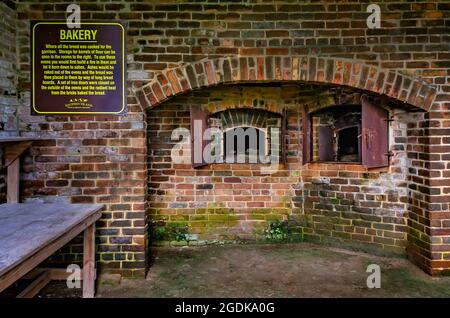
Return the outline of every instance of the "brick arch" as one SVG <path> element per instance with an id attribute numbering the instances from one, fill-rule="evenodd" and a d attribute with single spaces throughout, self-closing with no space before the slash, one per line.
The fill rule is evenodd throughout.
<path id="1" fill-rule="evenodd" d="M 232 109 L 229 109 L 212 114 L 211 117 L 220 119 L 222 128 L 225 129 L 241 126 L 247 126 L 259 128 L 276 127 L 281 127 L 281 114 L 276 113 L 266 110 L 262 108 L 236 108 Z"/>
<path id="2" fill-rule="evenodd" d="M 255 56 L 253 57 L 223 57 L 203 60 L 186 64 L 157 73 L 153 79 L 135 90 L 136 96 L 143 109 L 155 107 L 172 97 L 195 89 L 223 84 L 283 81 L 296 81 L 323 84 L 342 85 L 387 96 L 426 111 L 429 111 L 436 95 L 436 88 L 424 81 L 405 75 L 398 71 L 385 69 L 359 61 L 329 57 L 305 56 Z"/>
<path id="3" fill-rule="evenodd" d="M 233 103 L 224 103 L 220 100 L 210 101 L 205 109 L 211 114 L 222 112 L 227 110 L 238 109 L 256 109 L 266 111 L 271 113 L 280 115 L 283 113 L 283 109 L 286 107 L 285 103 L 278 103 L 277 100 L 266 98 L 241 99 L 237 102 Z"/>

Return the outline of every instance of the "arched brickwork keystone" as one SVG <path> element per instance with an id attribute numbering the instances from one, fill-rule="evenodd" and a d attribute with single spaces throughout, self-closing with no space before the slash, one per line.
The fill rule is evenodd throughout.
<path id="1" fill-rule="evenodd" d="M 393 70 L 388 70 L 372 65 L 358 61 L 328 57 L 304 56 L 292 56 L 288 57 L 274 56 L 256 56 L 254 57 L 224 57 L 213 59 L 207 59 L 187 64 L 157 73 L 151 81 L 136 89 L 135 93 L 143 109 L 156 106 L 173 96 L 203 87 L 242 82 L 297 81 L 324 84 L 343 85 L 388 96 L 426 111 L 430 109 L 436 95 L 436 88 L 422 80 L 416 79 Z"/>

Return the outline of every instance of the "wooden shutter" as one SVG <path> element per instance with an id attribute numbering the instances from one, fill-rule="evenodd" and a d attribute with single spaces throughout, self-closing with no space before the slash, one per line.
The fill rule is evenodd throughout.
<path id="1" fill-rule="evenodd" d="M 311 156 L 311 151 L 310 153 L 311 145 L 311 137 L 310 139 L 311 130 L 310 117 L 308 113 L 308 108 L 305 104 L 302 110 L 302 147 L 303 145 L 302 152 L 302 160 L 303 164 L 310 162 Z"/>
<path id="2" fill-rule="evenodd" d="M 328 126 L 319 126 L 318 133 L 318 143 L 319 157 L 319 161 L 334 161 L 334 148 L 333 131 L 332 127 Z"/>
<path id="3" fill-rule="evenodd" d="M 282 165 L 287 163 L 287 148 L 288 144 L 287 139 L 288 138 L 287 133 L 287 123 L 288 119 L 287 114 L 287 110 L 285 107 L 283 110 L 283 114 L 281 120 L 281 161 Z"/>
<path id="4" fill-rule="evenodd" d="M 190 119 L 191 147 L 191 156 L 192 164 L 193 168 L 198 168 L 204 166 L 208 164 L 205 160 L 203 153 L 204 149 L 208 142 L 208 141 L 203 138 L 205 131 L 208 127 L 208 113 L 197 106 L 192 106 L 190 110 Z"/>
<path id="5" fill-rule="evenodd" d="M 388 111 L 380 107 L 379 101 L 375 102 L 365 95 L 363 95 L 361 99 L 362 105 L 362 119 L 361 152 L 362 161 L 363 165 L 369 168 L 378 167 L 383 167 L 389 165 L 388 125 L 389 113 Z"/>

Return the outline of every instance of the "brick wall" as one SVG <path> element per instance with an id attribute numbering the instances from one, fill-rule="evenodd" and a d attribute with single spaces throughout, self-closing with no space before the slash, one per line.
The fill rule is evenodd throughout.
<path id="1" fill-rule="evenodd" d="M 178 97 L 148 112 L 148 126 L 149 209 L 150 219 L 158 226 L 187 226 L 190 234 L 194 234 L 201 241 L 252 239 L 262 236 L 262 231 L 267 225 L 267 220 L 281 220 L 291 213 L 291 198 L 294 194 L 292 187 L 298 180 L 287 168 L 272 174 L 264 174 L 260 164 L 228 163 L 213 164 L 197 169 L 192 168 L 190 161 L 190 143 L 189 138 L 185 148 L 188 162 L 182 165 L 172 161 L 171 152 L 178 139 L 172 140 L 171 136 L 174 129 L 183 128 L 190 130 L 190 107 L 194 104 L 210 112 L 211 116 L 229 109 L 242 109 L 251 110 L 255 118 L 262 112 L 269 111 L 276 112 L 281 115 L 284 107 L 294 103 L 300 91 L 299 87 L 241 87 L 236 86 L 210 89 Z M 292 130 L 293 142 L 297 139 L 298 130 Z M 234 127 L 240 126 L 241 122 L 236 118 Z M 296 161 L 293 155 L 293 164 Z"/>
<path id="2" fill-rule="evenodd" d="M 301 110 L 306 104 L 311 109 L 317 108 L 316 97 L 331 106 L 330 92 L 321 88 L 286 85 L 279 87 L 237 86 L 211 88 L 177 97 L 148 112 L 149 184 L 148 200 L 150 219 L 158 227 L 186 227 L 196 245 L 199 241 L 230 240 L 251 240 L 264 238 L 264 232 L 270 220 L 286 220 L 299 229 L 295 233 L 304 239 L 320 241 L 327 237 L 367 242 L 392 251 L 403 251 L 406 244 L 408 200 L 408 162 L 406 150 L 407 123 L 416 119 L 422 114 L 412 115 L 401 109 L 392 109 L 394 119 L 391 124 L 392 137 L 390 148 L 393 152 L 390 168 L 368 169 L 356 164 L 331 163 L 327 164 L 311 163 L 304 166 L 301 162 Z M 269 175 L 263 175 L 260 164 L 212 164 L 199 169 L 192 168 L 191 164 L 179 164 L 172 162 L 171 151 L 179 139 L 171 140 L 172 130 L 179 128 L 190 129 L 189 109 L 193 104 L 209 111 L 212 115 L 225 109 L 250 109 L 255 112 L 268 109 L 281 112 L 284 108 L 288 108 L 287 150 L 287 164 L 280 166 L 280 171 Z M 190 161 L 190 142 L 186 141 L 186 156 Z"/>
<path id="3" fill-rule="evenodd" d="M 107 206 L 99 227 L 98 257 L 103 269 L 138 275 L 144 272 L 146 229 L 145 211 L 147 187 L 146 176 L 147 113 L 143 110 L 194 88 L 216 85 L 225 82 L 298 80 L 334 84 L 342 84 L 388 95 L 397 100 L 432 111 L 421 115 L 405 114 L 405 121 L 397 120 L 398 140 L 395 145 L 409 163 L 406 184 L 407 191 L 389 196 L 385 189 L 370 193 L 366 188 L 381 189 L 377 182 L 385 177 L 383 172 L 370 172 L 366 179 L 359 167 L 349 167 L 347 180 L 359 180 L 358 190 L 331 182 L 324 197 L 315 185 L 306 183 L 296 191 L 296 196 L 303 197 L 305 207 L 323 211 L 327 204 L 346 206 L 348 196 L 371 213 L 360 212 L 350 219 L 352 231 L 346 233 L 347 219 L 336 229 L 331 229 L 326 215 L 310 219 L 314 233 L 324 236 L 342 236 L 364 240 L 378 238 L 376 243 L 392 246 L 403 246 L 405 242 L 404 214 L 399 213 L 389 220 L 373 214 L 376 209 L 388 209 L 391 204 L 400 210 L 407 206 L 408 215 L 406 228 L 409 255 L 428 272 L 439 273 L 450 267 L 449 185 L 448 122 L 450 61 L 449 54 L 449 3 L 442 1 L 396 1 L 380 3 L 382 14 L 381 29 L 368 29 L 366 25 L 366 3 L 329 1 L 319 3 L 312 1 L 243 1 L 154 3 L 150 2 L 118 1 L 103 3 L 84 1 L 81 5 L 83 19 L 121 19 L 129 22 L 127 47 L 128 53 L 129 113 L 127 117 L 52 116 L 44 117 L 29 117 L 29 36 L 28 23 L 30 19 L 64 19 L 65 2 L 21 1 L 17 3 L 18 25 L 16 32 L 20 69 L 18 90 L 23 91 L 17 111 L 20 115 L 19 128 L 25 135 L 40 135 L 47 139 L 32 148 L 23 165 L 23 200 L 61 200 L 73 202 L 104 202 Z M 311 166 L 309 174 L 319 174 L 329 167 Z M 393 171 L 385 182 L 403 182 L 393 179 L 398 172 Z M 376 206 L 366 206 L 378 195 L 382 196 Z M 341 179 L 335 165 L 328 172 L 339 175 L 329 179 Z M 76 245 L 64 255 L 79 251 Z M 0 113 L 5 114 L 7 107 L 2 105 Z M 363 215 L 371 215 L 371 220 L 362 219 Z M 319 199 L 308 204 L 317 193 Z M 161 104 L 162 109 L 174 104 Z"/>
<path id="4" fill-rule="evenodd" d="M 12 2 L 2 2 L 0 5 L 0 13 L 2 17 L 0 21 L 0 28 L 2 32 L 0 35 L 0 136 L 4 136 L 17 135 L 17 119 L 16 115 L 18 103 L 17 96 L 17 83 L 18 75 L 16 66 L 18 61 L 17 50 L 16 36 L 17 18 L 17 14 L 15 10 L 15 4 Z M 2 161 L 0 172 L 0 203 L 6 202 L 6 170 L 3 166 Z M 0 158 L 2 157 L 1 150 L 0 151 Z"/>
<path id="5" fill-rule="evenodd" d="M 295 205 L 300 208 L 300 215 L 303 220 L 304 232 L 306 237 L 314 240 L 329 240 L 328 237 L 348 239 L 355 241 L 369 242 L 391 251 L 401 251 L 407 243 L 408 198 L 410 194 L 408 187 L 410 161 L 407 152 L 407 124 L 423 117 L 423 114 L 412 114 L 402 109 L 391 108 L 390 139 L 389 149 L 392 153 L 389 168 L 367 169 L 358 164 L 338 163 L 311 163 L 302 172 L 303 180 L 296 188 L 296 195 L 293 199 Z"/>
<path id="6" fill-rule="evenodd" d="M 0 10 L 2 17 L 0 24 L 2 32 L 0 36 L 0 125 L 0 134 L 3 136 L 16 135 L 18 130 L 16 113 L 18 104 L 17 95 L 18 73 L 17 65 L 18 59 L 18 52 L 16 39 L 17 21 L 17 14 L 14 3 L 10 2 L 2 2 L 0 5 Z"/>

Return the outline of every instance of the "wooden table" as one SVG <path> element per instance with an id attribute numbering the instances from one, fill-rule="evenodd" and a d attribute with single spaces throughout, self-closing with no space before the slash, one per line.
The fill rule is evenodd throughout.
<path id="1" fill-rule="evenodd" d="M 5 165 L 7 168 L 7 203 L 18 203 L 19 201 L 20 160 L 20 156 L 32 143 L 36 138 L 22 137 L 19 136 L 15 137 L 0 137 L 0 146 L 4 146 L 4 151 Z"/>
<path id="2" fill-rule="evenodd" d="M 64 269 L 35 269 L 38 265 L 82 232 L 84 232 L 83 279 L 83 297 L 93 297 L 95 288 L 95 221 L 100 218 L 103 205 L 99 204 L 32 204 L 22 203 L 20 204 L 6 204 L 0 205 L 0 292 L 21 278 L 32 277 L 38 277 L 17 297 L 34 297 L 51 279 L 65 279 L 70 273 L 66 273 Z"/>

